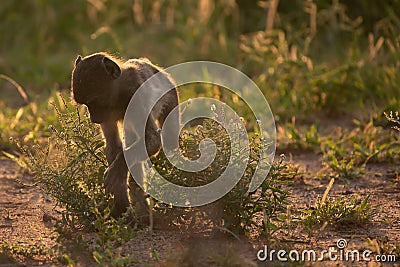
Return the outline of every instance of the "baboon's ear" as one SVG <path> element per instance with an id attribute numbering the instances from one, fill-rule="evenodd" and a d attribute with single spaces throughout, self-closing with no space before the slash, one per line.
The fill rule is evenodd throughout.
<path id="1" fill-rule="evenodd" d="M 75 61 L 75 66 L 76 66 L 80 63 L 82 59 L 81 55 L 78 55 Z"/>
<path id="2" fill-rule="evenodd" d="M 108 74 L 115 79 L 117 79 L 121 74 L 121 70 L 118 64 L 109 58 L 108 57 L 104 57 L 103 59 L 103 63 Z"/>

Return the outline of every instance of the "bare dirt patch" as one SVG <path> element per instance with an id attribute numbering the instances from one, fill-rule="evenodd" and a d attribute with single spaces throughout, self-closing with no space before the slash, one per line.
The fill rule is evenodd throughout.
<path id="1" fill-rule="evenodd" d="M 50 199 L 45 195 L 33 184 L 33 180 L 30 176 L 20 174 L 18 166 L 13 161 L 3 160 L 0 163 L 0 235 L 3 242 L 8 241 L 19 253 L 27 255 L 31 254 L 33 258 L 30 259 L 20 255 L 13 259 L 4 254 L 0 254 L 0 265 L 9 266 L 16 264 L 15 260 L 21 260 L 20 264 L 28 266 L 41 263 L 42 264 L 46 263 L 50 258 L 45 255 L 35 255 L 36 251 L 24 251 L 25 248 L 35 248 L 39 250 L 44 243 L 49 247 L 55 245 L 55 232 L 46 215 L 46 210 L 52 210 L 52 205 Z"/>
<path id="2" fill-rule="evenodd" d="M 270 244 L 271 249 L 299 250 L 304 249 L 321 250 L 336 246 L 337 239 L 344 238 L 348 243 L 348 248 L 362 250 L 369 249 L 375 254 L 383 254 L 391 252 L 382 250 L 382 244 L 397 244 L 400 240 L 400 192 L 398 167 L 388 164 L 369 164 L 365 175 L 359 179 L 351 180 L 349 184 L 339 181 L 335 182 L 329 196 L 340 198 L 363 197 L 370 195 L 371 202 L 376 210 L 376 214 L 370 223 L 358 227 L 342 225 L 329 226 L 311 236 L 298 227 L 279 231 Z M 29 175 L 22 174 L 16 164 L 4 159 L 0 164 L 0 235 L 3 243 L 8 240 L 9 247 L 16 248 L 17 253 L 0 253 L 0 266 L 56 266 L 63 265 L 47 253 L 36 253 L 22 248 L 49 249 L 56 245 L 57 234 L 55 230 L 51 199 L 41 192 Z M 147 230 L 138 231 L 133 239 L 123 245 L 119 253 L 123 256 L 138 259 L 129 266 L 270 266 L 272 262 L 258 262 L 256 255 L 257 251 L 263 248 L 266 243 L 266 238 L 250 238 L 240 237 L 239 241 L 231 235 L 214 235 L 205 229 L 195 232 L 185 231 L 184 227 L 173 226 L 160 230 L 156 230 L 151 233 Z M 300 209 L 310 209 L 314 204 L 317 196 L 324 193 L 328 180 L 317 177 L 315 173 L 322 167 L 319 156 L 312 152 L 298 152 L 292 151 L 287 153 L 289 159 L 298 164 L 303 172 L 302 178 L 296 181 L 290 186 L 294 196 L 291 200 L 291 207 L 293 211 Z M 72 254 L 76 264 L 83 266 L 97 266 L 91 255 L 76 251 Z M 355 263 L 332 262 L 325 261 L 318 266 L 353 265 Z M 90 245 L 95 239 L 96 233 L 86 233 L 83 239 Z M 357 262 L 356 266 L 381 266 L 376 262 Z M 389 263 L 385 266 L 399 266 L 398 258 L 396 262 Z M 312 264 L 304 262 L 300 265 L 319 265 L 315 262 Z M 281 266 L 278 261 L 272 265 Z"/>

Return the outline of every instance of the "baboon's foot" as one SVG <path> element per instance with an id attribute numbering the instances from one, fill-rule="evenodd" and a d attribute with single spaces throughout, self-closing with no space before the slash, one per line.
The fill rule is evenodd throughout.
<path id="1" fill-rule="evenodd" d="M 136 218 L 140 225 L 145 226 L 149 226 L 150 224 L 150 210 L 147 203 L 145 199 L 143 199 L 143 200 L 139 202 L 135 202 L 135 212 Z"/>
<path id="2" fill-rule="evenodd" d="M 130 201 L 129 203 L 128 193 L 125 191 L 122 191 L 118 192 L 114 192 L 113 195 L 114 196 L 113 205 L 112 209 L 111 214 L 114 218 L 116 218 L 120 217 L 123 213 L 127 212 L 129 207 L 130 207 Z M 133 215 L 132 214 L 128 215 L 133 219 Z"/>
<path id="3" fill-rule="evenodd" d="M 106 193 L 110 193 L 114 195 L 118 195 L 122 192 L 126 192 L 127 195 L 128 186 L 127 183 L 127 174 L 125 169 L 119 168 L 113 163 L 107 169 L 105 173 L 104 180 L 104 185 L 106 192 Z"/>

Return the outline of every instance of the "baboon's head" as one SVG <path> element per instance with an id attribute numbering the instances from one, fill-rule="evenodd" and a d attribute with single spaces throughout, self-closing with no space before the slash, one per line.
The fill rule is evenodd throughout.
<path id="1" fill-rule="evenodd" d="M 72 73 L 72 82 L 71 82 L 73 97 L 77 103 L 83 104 L 88 107 L 91 121 L 95 123 L 101 123 L 107 120 L 111 115 L 115 106 L 115 90 L 113 90 L 114 81 L 121 76 L 121 69 L 116 60 L 103 53 L 98 53 L 83 58 L 79 55 L 75 62 L 75 66 Z"/>

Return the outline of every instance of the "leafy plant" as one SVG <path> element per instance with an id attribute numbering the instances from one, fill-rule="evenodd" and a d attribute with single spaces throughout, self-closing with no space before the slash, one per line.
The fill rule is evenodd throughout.
<path id="1" fill-rule="evenodd" d="M 259 189 L 253 192 L 247 190 L 259 160 L 261 147 L 269 145 L 256 134 L 249 140 L 250 152 L 247 167 L 243 176 L 232 190 L 216 202 L 195 210 L 200 210 L 205 216 L 204 220 L 211 220 L 214 226 L 234 234 L 249 233 L 265 234 L 268 238 L 283 225 L 289 193 L 284 187 L 299 173 L 295 167 L 284 161 L 284 157 L 272 165 L 269 174 L 263 182 Z M 171 165 L 162 153 L 153 159 L 153 163 L 158 171 L 163 177 L 176 184 L 187 186 L 200 186 L 211 182 L 220 176 L 231 161 L 231 143 L 228 135 L 221 125 L 213 120 L 205 119 L 201 125 L 182 131 L 180 146 L 183 154 L 190 159 L 196 159 L 200 155 L 198 149 L 200 142 L 206 138 L 211 139 L 215 142 L 217 150 L 215 159 L 205 170 L 197 172 L 187 172 L 178 170 Z M 176 209 L 168 209 L 166 205 L 156 203 L 155 208 L 162 213 L 178 211 Z M 181 209 L 180 217 L 195 216 L 199 213 L 187 213 Z M 238 153 L 238 160 L 243 162 L 245 153 Z M 241 151 L 246 148 L 237 148 Z M 152 184 L 150 175 L 150 187 Z M 163 193 L 168 194 L 167 190 Z"/>
<path id="2" fill-rule="evenodd" d="M 50 136 L 47 143 L 30 146 L 18 144 L 24 156 L 19 159 L 19 163 L 29 169 L 36 181 L 55 201 L 55 209 L 60 215 L 57 222 L 57 229 L 60 235 L 59 241 L 63 242 L 68 239 L 76 240 L 75 245 L 82 246 L 82 234 L 76 234 L 70 229 L 91 231 L 96 229 L 98 238 L 95 247 L 91 249 L 94 258 L 98 264 L 105 266 L 122 266 L 133 259 L 122 257 L 114 251 L 133 236 L 131 226 L 125 224 L 127 218 L 123 217 L 116 220 L 110 216 L 110 209 L 111 197 L 104 192 L 103 181 L 104 172 L 107 167 L 104 152 L 104 142 L 101 137 L 98 127 L 91 123 L 86 115 L 82 115 L 77 108 L 65 102 L 63 97 L 60 103 L 53 105 L 58 121 L 58 126 L 50 125 Z M 68 247 L 64 247 L 64 251 L 68 251 Z M 60 253 L 64 253 L 61 248 Z"/>
<path id="3" fill-rule="evenodd" d="M 279 160 L 272 165 L 268 176 L 263 182 L 259 190 L 250 193 L 250 194 L 242 196 L 242 205 L 238 209 L 241 215 L 241 221 L 243 229 L 247 233 L 255 233 L 259 235 L 265 235 L 268 241 L 274 233 L 285 226 L 287 222 L 291 220 L 287 213 L 288 206 L 291 196 L 289 191 L 283 186 L 291 184 L 294 178 L 299 175 L 299 170 L 283 160 L 285 159 L 283 155 L 281 155 Z"/>
<path id="4" fill-rule="evenodd" d="M 317 199 L 313 209 L 301 210 L 304 214 L 300 222 L 310 234 L 317 227 L 323 226 L 324 224 L 336 226 L 347 225 L 356 225 L 356 226 L 364 224 L 370 221 L 375 212 L 370 203 L 369 202 L 369 196 L 361 201 L 359 201 L 355 198 L 349 201 L 342 199 L 334 199 L 330 197 L 326 197 L 324 201 L 320 198 Z"/>
<path id="5" fill-rule="evenodd" d="M 370 242 L 374 245 L 379 248 L 379 250 L 380 254 L 389 255 L 394 255 L 396 258 L 397 260 L 400 256 L 400 243 L 398 242 L 389 242 L 387 237 L 381 237 L 376 239 L 370 240 L 371 239 L 367 240 Z"/>
<path id="6" fill-rule="evenodd" d="M 12 243 L 11 244 L 9 240 L 1 240 L 0 243 L 0 256 L 5 256 L 11 259 L 17 260 L 15 259 L 19 257 L 30 258 L 32 258 L 31 259 L 37 256 L 44 256 L 48 257 L 50 253 L 51 249 L 44 244 L 36 243 L 38 244 L 30 245 L 22 243 Z"/>
<path id="7" fill-rule="evenodd" d="M 328 157 L 327 155 L 326 160 L 324 163 L 326 165 L 331 169 L 333 173 L 333 177 L 339 178 L 341 180 L 347 182 L 350 180 L 360 177 L 361 175 L 365 173 L 365 171 L 363 167 L 359 167 L 355 166 L 354 162 L 351 158 L 350 160 L 346 159 L 342 159 L 338 160 L 335 156 L 334 153 L 328 153 Z"/>
<path id="8" fill-rule="evenodd" d="M 54 103 L 53 106 L 58 117 L 59 128 L 52 125 L 48 126 L 51 133 L 47 143 L 43 144 L 37 144 L 30 146 L 20 145 L 20 148 L 25 155 L 22 162 L 33 174 L 37 182 L 42 186 L 44 190 L 56 200 L 56 205 L 64 210 L 61 211 L 64 222 L 72 227 L 90 226 L 91 222 L 95 219 L 94 212 L 99 207 L 106 208 L 108 199 L 105 193 L 102 185 L 104 172 L 106 168 L 106 163 L 103 151 L 104 142 L 101 138 L 99 129 L 89 122 L 88 117 L 80 115 L 78 111 L 64 101 L 62 111 Z"/>
<path id="9" fill-rule="evenodd" d="M 282 126 L 277 125 L 277 129 L 278 135 L 277 133 L 278 147 L 280 149 L 286 149 L 309 150 L 315 150 L 319 149 L 321 142 L 319 134 L 317 125 L 313 124 L 309 127 L 303 127 L 295 125 L 295 119 L 293 118 L 291 123 L 287 123 Z"/>
<path id="10" fill-rule="evenodd" d="M 358 121 L 354 121 L 358 127 L 351 130 L 343 130 L 339 129 L 336 133 L 327 138 L 322 141 L 320 146 L 324 159 L 324 165 L 332 171 L 334 176 L 344 180 L 357 178 L 364 173 L 366 164 L 373 162 L 394 162 L 399 159 L 400 146 L 398 136 L 392 132 L 386 131 L 379 127 L 374 127 L 372 120 L 364 124 Z"/>

